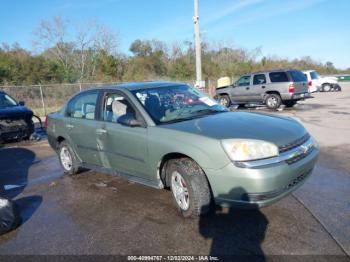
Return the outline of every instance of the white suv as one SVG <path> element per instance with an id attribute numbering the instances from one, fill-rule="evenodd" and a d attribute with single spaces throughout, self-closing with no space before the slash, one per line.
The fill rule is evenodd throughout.
<path id="1" fill-rule="evenodd" d="M 307 78 L 308 83 L 309 93 L 311 93 L 319 91 L 323 92 L 336 91 L 341 91 L 341 88 L 336 77 L 322 77 L 314 70 L 309 70 L 303 72 Z"/>

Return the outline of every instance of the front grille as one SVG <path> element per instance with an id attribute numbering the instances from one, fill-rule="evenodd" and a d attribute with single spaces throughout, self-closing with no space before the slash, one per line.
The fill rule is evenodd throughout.
<path id="1" fill-rule="evenodd" d="M 301 145 L 307 141 L 310 137 L 310 136 L 311 135 L 307 134 L 302 137 L 290 143 L 280 146 L 279 147 L 279 153 L 282 153 L 288 151 Z"/>
<path id="2" fill-rule="evenodd" d="M 314 149 L 313 147 L 307 152 L 294 157 L 287 160 L 286 159 L 286 163 L 290 165 L 299 161 L 303 159 L 309 155 L 313 150 Z"/>

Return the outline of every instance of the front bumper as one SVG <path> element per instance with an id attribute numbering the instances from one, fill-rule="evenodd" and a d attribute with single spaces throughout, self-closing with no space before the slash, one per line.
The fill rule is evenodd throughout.
<path id="1" fill-rule="evenodd" d="M 0 120 L 0 140 L 2 141 L 6 141 L 18 139 L 22 139 L 30 136 L 34 131 L 34 125 L 32 121 L 31 120 L 29 121 L 24 119 L 10 120 L 4 119 L 6 120 Z"/>
<path id="2" fill-rule="evenodd" d="M 216 203 L 223 206 L 258 207 L 266 206 L 274 203 L 292 192 L 302 185 L 312 172 L 318 157 L 319 149 L 315 146 L 306 156 L 299 158 L 295 158 L 296 161 L 284 161 L 267 165 L 252 167 L 239 167 L 231 163 L 219 170 L 209 169 L 205 169 L 213 194 Z"/>

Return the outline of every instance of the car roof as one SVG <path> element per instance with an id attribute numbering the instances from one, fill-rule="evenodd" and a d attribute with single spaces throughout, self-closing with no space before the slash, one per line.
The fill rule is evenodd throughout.
<path id="1" fill-rule="evenodd" d="M 295 71 L 300 71 L 300 70 L 292 68 L 288 68 L 290 69 L 277 69 L 269 70 L 261 71 L 253 72 L 249 74 L 245 74 L 247 75 L 260 74 L 266 73 L 277 72 Z"/>
<path id="2" fill-rule="evenodd" d="M 154 88 L 165 87 L 181 85 L 185 85 L 187 84 L 182 82 L 168 81 L 146 81 L 144 82 L 130 82 L 117 84 L 109 85 L 105 85 L 98 87 L 89 89 L 87 90 L 92 90 L 111 89 L 125 89 L 131 91 L 141 89 L 150 89 Z"/>

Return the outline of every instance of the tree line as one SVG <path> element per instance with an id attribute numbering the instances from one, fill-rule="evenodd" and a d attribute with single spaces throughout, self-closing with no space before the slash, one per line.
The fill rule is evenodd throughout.
<path id="1" fill-rule="evenodd" d="M 22 85 L 54 83 L 101 82 L 140 81 L 144 80 L 161 79 L 187 81 L 195 79 L 195 55 L 194 44 L 190 41 L 175 42 L 170 44 L 159 40 L 138 39 L 131 43 L 128 55 L 118 52 L 119 39 L 117 34 L 102 24 L 96 21 L 85 23 L 81 25 L 73 25 L 59 16 L 49 20 L 43 20 L 33 34 L 33 52 L 23 49 L 17 44 L 10 45 L 3 43 L 0 49 L 0 85 Z M 249 50 L 225 43 L 202 41 L 202 63 L 203 79 L 215 80 L 220 77 L 225 76 L 237 77 L 242 74 L 258 71 L 282 68 L 294 68 L 302 70 L 314 69 L 323 74 L 350 73 L 350 68 L 343 70 L 336 69 L 332 62 L 321 63 L 308 56 L 293 60 L 275 57 L 262 57 L 260 48 Z"/>

